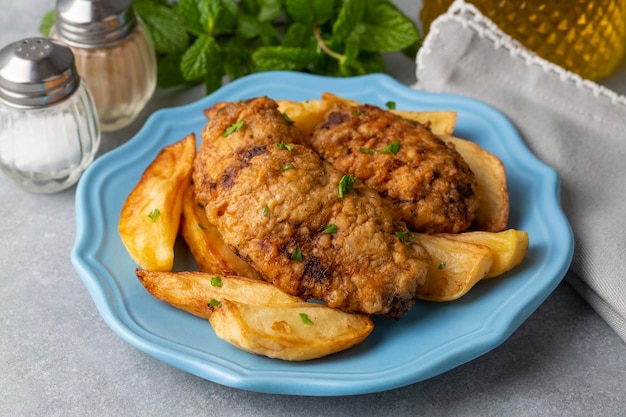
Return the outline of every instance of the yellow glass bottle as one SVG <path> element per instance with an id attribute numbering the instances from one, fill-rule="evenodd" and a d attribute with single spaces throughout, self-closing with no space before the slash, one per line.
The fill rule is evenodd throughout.
<path id="1" fill-rule="evenodd" d="M 505 32 L 541 57 L 554 63 L 587 79 L 596 80 L 606 77 L 614 71 L 624 56 L 626 44 L 626 0 L 535 0 L 517 1 L 495 0 L 467 0 L 475 5 L 481 12 L 492 20 Z M 445 12 L 452 3 L 452 0 L 424 0 L 420 18 L 426 34 L 432 21 L 439 15 Z"/>

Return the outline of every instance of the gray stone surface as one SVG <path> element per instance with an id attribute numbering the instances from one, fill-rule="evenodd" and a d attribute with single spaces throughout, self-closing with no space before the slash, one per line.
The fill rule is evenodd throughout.
<path id="1" fill-rule="evenodd" d="M 625 416 L 626 410 L 626 345 L 566 283 L 561 284 L 539 309 L 502 345 L 477 359 L 432 379 L 402 388 L 375 394 L 327 398 L 269 395 L 228 388 L 199 378 L 165 364 L 135 349 L 120 339 L 101 319 L 90 296 L 70 264 L 69 255 L 75 232 L 74 188 L 58 194 L 42 196 L 25 193 L 0 173 L 0 298 L 0 416 L 290 416 L 509 416 Z M 0 44 L 4 44 L 34 34 L 41 15 L 53 7 L 53 0 L 24 0 L 17 2 L 2 0 L 0 19 Z M 158 92 L 145 114 L 159 107 L 185 103 L 200 96 L 203 91 L 196 89 L 183 92 Z M 412 84 L 414 63 L 400 56 L 389 57 L 390 73 L 407 84 Z M 121 132 L 104 135 L 102 153 L 121 145 L 139 129 L 143 119 Z M 626 70 L 623 66 L 606 84 L 617 90 L 626 89 Z M 418 10 L 414 2 L 400 2 L 405 11 Z"/>

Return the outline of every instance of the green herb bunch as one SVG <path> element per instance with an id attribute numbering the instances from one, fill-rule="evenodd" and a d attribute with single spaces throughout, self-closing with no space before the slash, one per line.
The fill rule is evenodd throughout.
<path id="1" fill-rule="evenodd" d="M 165 88 L 186 84 L 205 83 L 207 94 L 219 88 L 224 80 L 231 80 L 253 72 L 276 70 L 303 71 L 332 76 L 348 76 L 385 71 L 381 53 L 403 51 L 413 57 L 419 46 L 419 37 L 416 25 L 389 0 L 180 0 L 172 3 L 167 0 L 134 0 L 133 5 L 153 39 L 158 58 L 158 87 Z M 54 12 L 49 12 L 43 19 L 40 30 L 46 37 L 54 22 Z"/>

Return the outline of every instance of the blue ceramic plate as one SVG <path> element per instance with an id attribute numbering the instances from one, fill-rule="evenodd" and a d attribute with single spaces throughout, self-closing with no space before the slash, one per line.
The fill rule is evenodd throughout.
<path id="1" fill-rule="evenodd" d="M 74 266 L 93 298 L 102 317 L 119 336 L 135 347 L 173 366 L 220 384 L 258 392 L 326 396 L 377 392 L 407 385 L 438 375 L 484 354 L 504 342 L 559 284 L 568 269 L 573 251 L 573 239 L 569 225 L 560 208 L 558 178 L 554 170 L 540 162 L 526 147 L 509 121 L 487 105 L 463 97 L 417 92 L 382 74 L 350 78 L 328 78 L 299 73 L 269 72 L 246 77 L 229 84 L 202 100 L 185 106 L 156 111 L 132 140 L 100 158 L 86 171 L 79 184 L 76 198 L 77 234 L 71 257 Z M 125 199 L 149 163 L 164 146 L 179 140 L 192 131 L 198 135 L 206 122 L 202 110 L 219 101 L 232 101 L 265 95 L 275 98 L 299 100 L 318 98 L 323 91 L 384 107 L 386 102 L 395 101 L 399 110 L 453 109 L 458 112 L 457 136 L 472 140 L 499 156 L 507 169 L 511 204 L 510 227 L 529 231 L 530 247 L 524 263 L 506 276 L 481 282 L 460 300 L 448 303 L 420 302 L 400 321 L 375 318 L 375 329 L 365 342 L 349 350 L 318 360 L 294 363 L 260 357 L 242 351 L 217 338 L 208 322 L 173 308 L 148 294 L 134 275 L 136 266 L 126 252 L 117 232 L 120 210 Z M 178 249 L 175 270 L 195 269 L 193 260 L 182 244 Z"/>

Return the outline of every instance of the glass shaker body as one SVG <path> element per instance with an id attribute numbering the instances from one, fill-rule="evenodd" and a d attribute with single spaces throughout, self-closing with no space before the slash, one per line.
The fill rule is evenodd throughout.
<path id="1" fill-rule="evenodd" d="M 97 38 L 97 34 L 85 32 L 82 39 L 72 39 L 63 36 L 64 31 L 54 26 L 49 36 L 71 48 L 74 54 L 78 71 L 88 87 L 94 99 L 100 120 L 100 126 L 103 131 L 113 131 L 126 127 L 136 119 L 154 93 L 156 86 L 156 56 L 151 39 L 140 19 L 133 16 L 132 24 L 127 24 L 118 39 Z M 60 14 L 57 18 L 57 23 L 62 18 Z"/>
<path id="2" fill-rule="evenodd" d="M 8 106 L 0 106 L 0 166 L 7 176 L 13 179 L 19 186 L 28 191 L 38 193 L 54 193 L 70 187 L 77 182 L 81 174 L 94 159 L 100 140 L 98 125 L 93 118 L 85 117 L 89 114 L 96 114 L 88 92 L 83 84 L 73 96 L 56 105 L 39 109 L 21 109 Z"/>

